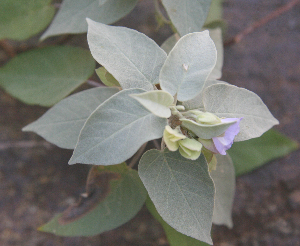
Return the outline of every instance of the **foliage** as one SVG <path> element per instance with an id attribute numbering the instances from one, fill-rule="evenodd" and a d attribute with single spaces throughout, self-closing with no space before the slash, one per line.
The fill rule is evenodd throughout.
<path id="1" fill-rule="evenodd" d="M 231 215 L 235 186 L 235 176 L 248 172 L 272 159 L 283 156 L 299 146 L 295 142 L 270 129 L 278 123 L 261 99 L 254 93 L 219 80 L 222 76 L 223 50 L 221 25 L 222 11 L 221 0 L 206 1 L 202 0 L 178 1 L 162 0 L 160 4 L 154 0 L 159 20 L 171 26 L 176 32 L 160 47 L 151 39 L 138 31 L 123 27 L 106 25 L 119 20 L 133 9 L 138 1 L 110 0 L 64 0 L 49 28 L 42 36 L 42 40 L 55 35 L 86 32 L 90 52 L 82 48 L 58 45 L 35 49 L 19 54 L 0 69 L 0 85 L 9 93 L 25 103 L 52 107 L 39 119 L 23 128 L 24 131 L 32 131 L 61 148 L 74 149 L 70 164 L 80 163 L 98 165 L 92 167 L 87 180 L 86 191 L 76 203 L 38 229 L 64 236 L 83 236 L 94 235 L 118 227 L 132 218 L 141 208 L 147 198 L 146 205 L 155 218 L 162 224 L 171 246 L 212 244 L 211 233 L 212 223 L 233 226 Z M 38 33 L 48 25 L 54 14 L 54 8 L 49 1 L 33 0 L 25 3 L 5 0 L 0 3 L 0 39 L 24 40 Z M 138 172 L 125 163 L 130 158 L 136 159 L 147 142 L 162 137 L 162 149 L 146 151 L 139 162 Z M 102 66 L 96 69 L 97 74 L 105 86 L 82 91 L 69 96 L 75 89 L 89 79 L 94 72 L 95 62 L 92 57 Z M 160 11 L 161 6 L 165 8 L 169 21 Z"/>

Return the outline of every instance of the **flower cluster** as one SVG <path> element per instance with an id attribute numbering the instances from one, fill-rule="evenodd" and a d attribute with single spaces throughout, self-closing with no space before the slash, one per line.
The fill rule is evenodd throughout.
<path id="1" fill-rule="evenodd" d="M 226 151 L 232 146 L 235 136 L 239 133 L 239 125 L 242 118 L 228 118 L 222 119 L 211 113 L 207 112 L 202 112 L 198 110 L 190 110 L 184 115 L 188 115 L 194 122 L 199 123 L 199 127 L 209 125 L 212 127 L 216 127 L 222 125 L 227 124 L 225 130 L 219 135 L 213 137 L 209 139 L 202 138 L 193 133 L 190 129 L 186 129 L 188 133 L 196 137 L 189 137 L 188 134 L 183 134 L 181 130 L 182 126 L 178 126 L 173 130 L 168 124 L 165 128 L 163 136 L 164 141 L 167 147 L 171 151 L 175 151 L 179 149 L 181 155 L 188 159 L 195 160 L 199 157 L 201 153 L 202 147 L 209 151 L 213 154 L 217 154 L 226 155 Z M 183 115 L 181 118 L 186 119 Z"/>

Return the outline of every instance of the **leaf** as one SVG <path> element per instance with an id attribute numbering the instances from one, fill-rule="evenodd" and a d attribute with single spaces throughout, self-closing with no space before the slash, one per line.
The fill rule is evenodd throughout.
<path id="1" fill-rule="evenodd" d="M 86 120 L 99 105 L 119 91 L 117 88 L 105 88 L 95 88 L 83 91 L 70 96 L 64 99 L 50 109 L 39 119 L 23 128 L 23 131 L 31 131 L 35 132 L 50 142 L 62 148 L 72 149 L 75 148 L 79 134 Z"/>
<path id="2" fill-rule="evenodd" d="M 263 102 L 258 95 L 248 90 L 231 85 L 225 84 L 217 84 L 209 87 L 204 90 L 203 95 L 203 100 L 204 106 L 206 111 L 216 114 L 218 117 L 233 118 L 243 118 L 240 123 L 240 130 L 239 134 L 235 137 L 235 141 L 242 141 L 261 136 L 265 132 L 278 123 L 278 122 L 272 115 L 265 104 Z"/>
<path id="3" fill-rule="evenodd" d="M 208 14 L 210 8 L 211 0 L 204 1 L 202 0 L 188 0 L 184 1 L 180 0 L 161 0 L 172 22 L 181 36 L 183 36 L 189 33 L 202 31 L 201 30 Z"/>
<path id="4" fill-rule="evenodd" d="M 222 72 L 224 52 L 222 36 L 222 32 L 221 28 L 214 28 L 216 29 L 211 29 L 209 30 L 209 34 L 214 43 L 216 47 L 217 53 L 217 60 L 214 68 L 207 79 L 212 80 L 220 79 L 222 76 Z"/>
<path id="5" fill-rule="evenodd" d="M 4 67 L 0 68 L 0 85 L 11 95 L 28 104 L 37 104 L 43 106 L 50 106 L 56 103 L 65 97 L 86 80 L 94 73 L 95 63 L 88 51 L 78 47 L 62 46 L 53 46 L 29 51 L 21 54 L 9 61 Z"/>
<path id="6" fill-rule="evenodd" d="M 210 25 L 210 24 L 215 22 L 223 20 L 222 19 L 222 14 L 223 10 L 222 5 L 223 0 L 212 0 L 211 3 L 209 11 L 204 25 Z"/>
<path id="7" fill-rule="evenodd" d="M 103 84 L 107 85 L 105 86 L 113 87 L 111 86 L 121 87 L 118 81 L 103 67 L 99 67 L 101 68 L 95 69 L 96 73 L 101 80 Z"/>
<path id="8" fill-rule="evenodd" d="M 275 130 L 271 129 L 262 135 L 261 137 L 242 142 L 238 142 L 234 143 L 232 147 L 228 151 L 228 152 L 232 158 L 237 176 L 244 174 L 253 170 L 272 160 L 282 157 L 286 155 L 299 148 L 299 144 Z"/>
<path id="9" fill-rule="evenodd" d="M 166 234 L 170 246 L 207 246 L 209 245 L 205 243 L 188 236 L 185 235 L 177 231 L 165 222 L 159 214 L 156 209 L 153 203 L 149 197 L 149 195 L 146 200 L 146 205 L 147 207 L 150 212 L 154 217 L 162 226 Z"/>
<path id="10" fill-rule="evenodd" d="M 231 122 L 221 123 L 213 125 L 204 124 L 198 123 L 194 121 L 187 119 L 180 119 L 182 122 L 182 126 L 183 126 L 190 130 L 194 133 L 199 137 L 203 139 L 210 139 L 214 137 L 218 136 L 224 133 L 229 126 L 234 124 L 237 122 L 235 121 Z"/>
<path id="11" fill-rule="evenodd" d="M 50 26 L 41 38 L 43 40 L 51 36 L 63 34 L 71 34 L 82 33 L 87 32 L 88 27 L 86 22 L 86 18 L 90 18 L 98 22 L 106 24 L 110 24 L 115 22 L 123 17 L 129 13 L 134 8 L 138 1 L 139 0 L 111 0 L 107 1 L 91 0 L 64 0 L 58 12 Z"/>
<path id="12" fill-rule="evenodd" d="M 174 100 L 174 98 L 167 92 L 159 90 L 154 90 L 156 91 L 151 91 L 138 94 L 134 94 L 130 95 L 131 97 L 135 99 L 140 103 L 147 109 L 155 115 L 159 117 L 165 118 L 169 118 L 171 115 L 171 111 L 169 107 L 173 104 Z"/>
<path id="13" fill-rule="evenodd" d="M 106 68 L 106 70 L 113 75 L 120 84 L 123 89 L 135 88 L 139 88 L 147 90 L 153 90 L 153 85 L 158 83 L 158 77 L 162 66 L 166 58 L 166 53 L 152 40 L 145 35 L 129 28 L 121 27 L 109 26 L 87 19 L 89 27 L 88 30 L 88 41 L 91 52 L 96 61 Z"/>
<path id="14" fill-rule="evenodd" d="M 223 81 L 217 80 L 209 80 L 209 79 L 205 81 L 202 91 L 195 97 L 193 99 L 183 102 L 182 104 L 185 108 L 189 110 L 194 109 L 200 109 L 204 110 L 203 99 L 203 90 L 204 92 L 206 88 L 212 85 L 223 83 L 228 84 L 228 83 Z"/>
<path id="15" fill-rule="evenodd" d="M 224 156 L 220 154 L 216 155 L 217 161 L 217 165 L 216 170 L 212 170 L 210 174 L 214 182 L 216 192 L 215 196 L 213 218 L 213 223 L 219 225 L 226 225 L 230 228 L 234 227 L 233 226 L 232 217 L 232 209 L 235 191 L 235 172 L 233 162 L 228 154 Z"/>
<path id="16" fill-rule="evenodd" d="M 20 0 L 16 1 L 8 0 L 0 0 L 0 40 L 3 39 L 24 40 L 29 38 L 37 34 L 45 28 L 51 21 L 54 15 L 55 11 L 54 7 L 51 4 L 52 0 Z"/>
<path id="17" fill-rule="evenodd" d="M 168 55 L 170 52 L 173 48 L 177 42 L 180 38 L 180 36 L 176 33 L 174 34 L 167 39 L 161 46 L 161 47 Z"/>
<path id="18" fill-rule="evenodd" d="M 146 188 L 151 199 L 155 205 L 158 212 L 167 223 L 179 232 L 205 242 L 212 244 L 210 233 L 212 223 L 214 192 L 214 187 L 213 182 L 208 172 L 208 168 L 203 154 L 195 162 L 182 157 L 178 152 L 171 152 L 166 149 L 163 152 L 156 150 L 147 151 L 142 157 L 139 164 L 139 175 Z"/>
<path id="19" fill-rule="evenodd" d="M 66 210 L 52 219 L 51 221 L 39 228 L 39 230 L 56 234 L 62 236 L 92 236 L 118 227 L 133 218 L 143 205 L 147 196 L 147 193 L 136 171 L 129 168 L 124 163 L 110 167 L 93 167 L 89 175 L 87 183 L 86 193 L 82 194 L 81 200 L 76 204 L 72 205 Z"/>
<path id="20" fill-rule="evenodd" d="M 180 101 L 186 101 L 191 99 L 201 92 L 205 81 L 215 65 L 217 55 L 215 46 L 209 35 L 208 31 L 204 31 L 202 32 L 189 34 L 181 38 L 176 44 L 169 54 L 161 70 L 159 77 L 161 88 L 170 93 L 173 97 L 177 92 L 177 99 Z"/>
<path id="21" fill-rule="evenodd" d="M 165 125 L 167 125 L 167 120 L 154 115 L 146 109 L 138 102 L 128 95 L 132 94 L 144 92 L 144 90 L 138 89 L 123 90 L 113 96 L 98 107 L 91 115 L 86 122 L 80 134 L 78 142 L 69 164 L 81 163 L 86 164 L 107 165 L 111 165 L 122 162 L 128 159 L 145 143 L 150 140 L 162 137 Z"/>

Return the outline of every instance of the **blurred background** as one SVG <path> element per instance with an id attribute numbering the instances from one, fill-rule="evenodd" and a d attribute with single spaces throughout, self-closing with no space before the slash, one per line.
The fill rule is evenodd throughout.
<path id="1" fill-rule="evenodd" d="M 48 109 L 37 106 L 29 106 L 18 101 L 0 89 L 0 245 L 48 246 L 73 245 L 137 246 L 146 245 L 168 245 L 161 226 L 151 217 L 146 208 L 142 209 L 134 219 L 117 229 L 92 237 L 65 238 L 37 231 L 38 227 L 47 222 L 57 213 L 62 211 L 77 199 L 80 193 L 84 192 L 86 177 L 90 167 L 86 165 L 75 165 L 71 166 L 67 164 L 72 152 L 47 143 L 36 134 L 21 132 L 23 127 L 40 117 Z M 238 86 L 246 88 L 258 94 L 281 124 L 274 128 L 300 143 L 300 3 L 288 11 L 244 37 L 239 43 L 225 46 L 223 74 L 222 80 Z M 237 178 L 237 188 L 233 210 L 234 229 L 229 229 L 223 226 L 213 226 L 214 245 L 225 246 L 249 245 L 294 246 L 300 245 L 300 151 L 298 150 L 283 158 L 271 162 L 259 169 Z M 228 40 L 257 20 L 259 20 L 289 2 L 291 0 L 224 0 L 224 19 L 227 24 L 224 40 Z M 165 27 L 158 30 L 154 15 L 155 11 L 151 0 L 142 0 L 130 14 L 116 24 L 129 27 L 144 33 L 160 44 L 172 34 L 171 30 Z M 38 36 L 25 42 L 9 42 L 16 50 L 21 51 L 39 45 Z M 86 34 L 69 36 L 64 42 L 70 45 L 78 45 L 87 48 Z M 4 51 L 0 48 L 0 65 L 4 64 L 10 59 Z M 90 87 L 84 84 L 81 89 Z"/>

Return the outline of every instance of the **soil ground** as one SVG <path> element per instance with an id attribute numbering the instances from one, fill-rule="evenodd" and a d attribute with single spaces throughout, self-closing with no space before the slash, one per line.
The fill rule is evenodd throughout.
<path id="1" fill-rule="evenodd" d="M 46 144 L 40 137 L 32 133 L 22 133 L 21 128 L 40 117 L 46 110 L 46 108 L 24 105 L 0 89 L 0 241 L 1 246 L 55 246 L 80 245 L 127 246 L 168 245 L 161 227 L 144 208 L 138 214 L 134 219 L 117 229 L 92 237 L 83 237 L 65 238 L 37 231 L 36 228 L 51 219 L 55 213 L 62 211 L 84 191 L 85 180 L 89 169 L 88 165 L 74 165 L 70 167 L 67 163 L 72 151 L 60 149 L 50 144 Z M 300 120 L 300 3 L 293 9 L 245 37 L 240 43 L 225 48 L 225 59 L 223 73 L 223 80 L 255 92 L 260 96 L 280 123 L 275 129 L 300 142 L 299 124 Z M 260 246 L 296 246 L 300 244 L 300 150 L 285 157 L 272 162 L 257 170 L 237 178 L 237 188 L 233 210 L 234 229 L 229 229 L 223 226 L 213 226 L 213 237 L 216 246 Z M 230 38 L 250 24 L 290 1 L 284 0 L 224 0 L 224 18 L 229 26 L 224 39 Z M 152 14 L 154 10 L 150 0 L 145 0 L 140 2 L 133 12 L 117 24 L 130 27 L 145 33 L 160 44 L 172 33 L 165 27 L 156 33 L 156 24 Z M 81 43 L 86 47 L 85 35 L 80 35 L 71 39 L 71 43 Z M 5 62 L 5 54 L 0 50 L 1 63 Z M 24 146 L 24 140 L 28 144 L 44 143 L 37 146 Z"/>

